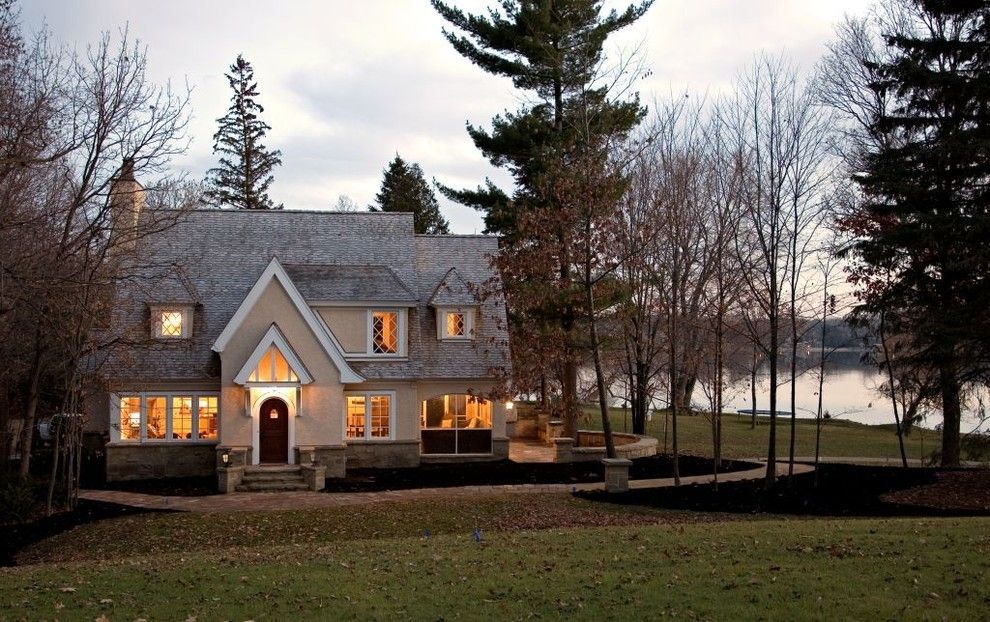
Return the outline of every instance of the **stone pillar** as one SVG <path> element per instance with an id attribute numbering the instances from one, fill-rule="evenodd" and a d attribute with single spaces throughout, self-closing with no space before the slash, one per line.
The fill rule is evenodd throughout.
<path id="1" fill-rule="evenodd" d="M 550 445 L 554 444 L 554 439 L 558 438 L 562 435 L 563 427 L 563 421 L 559 420 L 549 420 L 546 426 L 546 443 Z"/>
<path id="2" fill-rule="evenodd" d="M 233 467 L 222 467 L 217 469 L 218 489 L 221 494 L 227 494 L 235 492 L 237 487 L 242 481 L 244 470 L 244 466 L 235 466 Z"/>
<path id="3" fill-rule="evenodd" d="M 629 489 L 629 470 L 632 464 L 631 460 L 619 458 L 606 458 L 601 461 L 605 467 L 605 490 L 609 493 L 616 493 L 627 492 Z"/>
<path id="4" fill-rule="evenodd" d="M 297 446 L 295 449 L 295 454 L 296 464 L 303 465 L 307 465 L 316 463 L 316 448 L 312 446 Z"/>
<path id="5" fill-rule="evenodd" d="M 300 466 L 301 472 L 310 491 L 318 491 L 323 490 L 325 486 L 326 474 L 327 470 L 325 466 L 316 464 L 305 464 Z"/>
<path id="6" fill-rule="evenodd" d="M 553 439 L 552 443 L 552 459 L 554 463 L 560 463 L 571 462 L 573 458 L 574 439 L 567 437 L 558 437 Z"/>

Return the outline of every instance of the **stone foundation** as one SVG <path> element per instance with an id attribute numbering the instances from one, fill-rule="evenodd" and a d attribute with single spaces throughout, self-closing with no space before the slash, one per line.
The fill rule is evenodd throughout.
<path id="1" fill-rule="evenodd" d="M 507 459 L 509 454 L 509 438 L 492 438 L 492 453 L 495 458 L 502 459 Z"/>
<path id="2" fill-rule="evenodd" d="M 420 464 L 420 444 L 418 440 L 410 441 L 383 441 L 349 442 L 346 446 L 346 468 L 400 468 L 415 467 Z"/>
<path id="3" fill-rule="evenodd" d="M 216 467 L 216 446 L 212 444 L 199 444 L 161 443 L 129 444 L 119 443 L 106 445 L 106 471 L 107 481 L 137 480 L 159 478 L 203 477 L 214 475 Z"/>
<path id="4" fill-rule="evenodd" d="M 328 445 L 324 446 L 316 446 L 312 448 L 315 458 L 315 463 L 326 468 L 325 477 L 341 478 L 345 476 L 347 463 L 346 448 L 342 445 Z"/>

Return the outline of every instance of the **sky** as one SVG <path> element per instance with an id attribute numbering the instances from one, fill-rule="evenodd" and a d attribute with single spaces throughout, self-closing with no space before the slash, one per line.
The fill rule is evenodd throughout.
<path id="1" fill-rule="evenodd" d="M 30 32 L 45 23 L 62 43 L 82 51 L 104 31 L 127 30 L 148 47 L 149 74 L 153 80 L 192 88 L 189 152 L 173 161 L 173 168 L 199 179 L 215 162 L 211 147 L 217 119 L 225 113 L 231 96 L 224 73 L 240 52 L 253 64 L 268 125 L 267 146 L 282 151 L 283 161 L 271 190 L 272 199 L 290 209 L 329 209 L 345 194 L 363 208 L 375 200 L 385 165 L 397 154 L 421 165 L 427 177 L 454 187 L 474 187 L 488 177 L 508 189 L 512 182 L 505 172 L 493 168 L 476 150 L 465 131 L 465 122 L 486 126 L 494 114 L 518 108 L 524 100 L 507 79 L 490 76 L 457 54 L 442 36 L 443 21 L 425 0 L 166 0 L 21 0 L 22 23 Z M 710 94 L 728 90 L 734 78 L 760 51 L 785 54 L 804 71 L 813 68 L 843 14 L 864 14 L 872 0 L 658 0 L 640 21 L 610 39 L 607 49 L 613 59 L 637 52 L 649 73 L 634 86 L 646 104 L 682 93 Z M 454 233 L 476 233 L 484 229 L 480 213 L 441 198 L 441 207 Z M 449 0 L 452 4 L 473 13 L 495 4 L 495 0 Z M 606 1 L 606 7 L 623 7 L 626 3 Z"/>

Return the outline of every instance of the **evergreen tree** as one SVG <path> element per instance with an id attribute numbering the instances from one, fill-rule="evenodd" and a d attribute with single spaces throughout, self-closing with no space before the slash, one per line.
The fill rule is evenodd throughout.
<path id="1" fill-rule="evenodd" d="M 397 212 L 413 212 L 415 231 L 418 234 L 449 234 L 449 223 L 441 214 L 436 196 L 426 181 L 419 165 L 415 163 L 408 164 L 397 154 L 385 170 L 381 188 L 376 197 L 376 205 L 370 206 L 370 211 Z"/>
<path id="2" fill-rule="evenodd" d="M 214 137 L 213 153 L 220 155 L 219 165 L 207 172 L 205 200 L 218 207 L 231 206 L 241 209 L 281 209 L 281 205 L 275 206 L 267 194 L 274 178 L 272 172 L 275 167 L 281 164 L 281 151 L 269 150 L 262 142 L 267 130 L 272 129 L 259 116 L 265 109 L 254 99 L 259 95 L 251 64 L 239 54 L 226 77 L 234 93 L 228 113 L 218 120 L 219 128 Z"/>
<path id="3" fill-rule="evenodd" d="M 645 113 L 636 96 L 621 101 L 609 96 L 609 86 L 600 78 L 604 43 L 611 34 L 635 22 L 652 6 L 652 0 L 603 14 L 602 0 L 503 0 L 498 8 L 479 15 L 468 14 L 439 0 L 432 0 L 432 5 L 454 29 L 443 33 L 456 51 L 490 74 L 508 77 L 532 104 L 493 118 L 491 131 L 469 124 L 467 130 L 476 146 L 494 166 L 508 169 L 516 183 L 511 196 L 489 180 L 475 189 L 459 190 L 440 185 L 440 189 L 448 198 L 484 212 L 486 232 L 501 235 L 500 269 L 509 308 L 517 384 L 546 387 L 549 373 L 559 373 L 565 435 L 576 434 L 578 351 L 585 345 L 575 329 L 585 303 L 579 286 L 574 216 L 580 213 L 560 190 L 577 186 L 567 178 L 573 162 L 588 162 L 590 153 L 607 153 L 603 146 L 620 139 L 637 125 Z M 602 171 L 587 171 L 589 179 L 605 176 L 606 160 L 600 159 Z M 523 380 L 518 371 L 532 368 L 540 377 Z M 528 261 L 535 251 L 544 261 Z"/>
<path id="4" fill-rule="evenodd" d="M 890 317 L 893 332 L 909 341 L 914 362 L 931 370 L 941 394 L 943 424 L 942 465 L 959 464 L 961 396 L 965 384 L 987 372 L 990 326 L 986 310 L 990 304 L 990 199 L 987 183 L 990 179 L 990 7 L 981 0 L 904 0 L 900 4 L 903 14 L 895 31 L 884 34 L 892 55 L 872 68 L 880 78 L 873 86 L 879 94 L 894 94 L 893 107 L 875 117 L 870 130 L 883 140 L 876 140 L 857 179 L 864 196 L 863 205 L 842 221 L 846 229 L 858 237 L 854 249 L 855 277 L 863 287 L 864 310 Z"/>

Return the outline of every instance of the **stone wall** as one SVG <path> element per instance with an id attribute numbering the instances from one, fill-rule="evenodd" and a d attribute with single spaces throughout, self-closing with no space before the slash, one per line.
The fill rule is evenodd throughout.
<path id="1" fill-rule="evenodd" d="M 114 481 L 177 477 L 198 477 L 214 475 L 216 464 L 215 444 L 166 444 L 111 444 L 106 446 L 107 481 Z"/>
<path id="2" fill-rule="evenodd" d="M 396 468 L 415 467 L 420 464 L 420 441 L 371 441 L 363 442 L 349 441 L 346 447 L 346 465 L 347 469 L 356 468 Z"/>
<path id="3" fill-rule="evenodd" d="M 629 460 L 656 455 L 659 441 L 653 437 L 636 435 L 624 433 L 613 433 L 613 438 L 616 450 L 616 458 Z M 570 449 L 570 460 L 563 460 L 565 452 L 561 451 L 560 461 L 599 461 L 606 457 L 603 432 L 597 431 L 580 430 L 578 434 L 579 444 Z"/>

